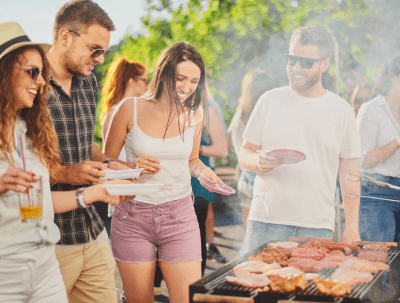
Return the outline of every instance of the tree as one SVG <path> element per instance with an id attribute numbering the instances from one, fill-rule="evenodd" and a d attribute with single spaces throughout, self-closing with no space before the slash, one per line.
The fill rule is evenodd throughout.
<path id="1" fill-rule="evenodd" d="M 115 53 L 108 58 L 104 64 L 95 68 L 102 74 L 106 72 L 110 63 L 116 56 L 126 55 L 131 59 L 140 61 L 147 65 L 151 73 L 158 57 L 164 48 L 177 41 L 187 41 L 196 47 L 202 55 L 207 68 L 213 71 L 211 90 L 214 97 L 223 106 L 226 122 L 229 123 L 240 94 L 240 84 L 245 73 L 251 68 L 258 67 L 267 71 L 276 77 L 278 83 L 283 86 L 287 81 L 284 54 L 288 52 L 288 44 L 292 31 L 299 26 L 318 25 L 334 35 L 340 46 L 340 64 L 352 58 L 360 62 L 366 60 L 375 64 L 390 50 L 400 45 L 398 37 L 392 34 L 399 26 L 397 14 L 400 7 L 399 1 L 393 0 L 376 1 L 372 0 L 224 0 L 191 0 L 177 3 L 167 0 L 147 0 L 147 16 L 142 19 L 144 32 L 137 32 L 132 35 L 127 35 L 123 41 L 115 47 Z M 332 76 L 334 72 L 333 65 L 328 73 Z M 382 43 L 379 47 L 376 42 Z"/>

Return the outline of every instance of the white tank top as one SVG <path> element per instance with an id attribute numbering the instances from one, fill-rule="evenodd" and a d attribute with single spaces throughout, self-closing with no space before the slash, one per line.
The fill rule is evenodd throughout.
<path id="1" fill-rule="evenodd" d="M 126 154 L 125 146 L 124 144 L 122 148 L 119 156 L 118 159 L 125 162 L 127 161 Z M 115 112 L 116 107 L 117 109 L 118 104 L 113 105 L 111 108 L 111 109 L 114 109 Z M 120 101 L 121 103 L 124 99 Z M 110 203 L 109 206 L 111 205 Z"/>
<path id="2" fill-rule="evenodd" d="M 154 138 L 147 135 L 137 126 L 137 99 L 135 96 L 134 101 L 133 125 L 125 140 L 127 161 L 134 162 L 142 155 L 148 155 L 157 158 L 160 162 L 161 169 L 156 175 L 143 174 L 137 183 L 145 183 L 150 184 L 161 183 L 166 185 L 158 192 L 150 195 L 137 195 L 135 200 L 146 203 L 155 204 L 161 204 L 186 197 L 191 194 L 192 190 L 191 185 L 191 176 L 189 168 L 189 159 L 193 146 L 194 129 L 193 124 L 193 112 L 191 112 L 191 124 L 184 132 L 183 137 L 180 135 L 176 137 L 163 139 Z"/>

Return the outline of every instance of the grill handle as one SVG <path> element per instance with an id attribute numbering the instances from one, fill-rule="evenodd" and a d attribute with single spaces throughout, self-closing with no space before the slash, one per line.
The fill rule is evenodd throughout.
<path id="1" fill-rule="evenodd" d="M 222 296 L 218 295 L 204 294 L 197 293 L 193 295 L 193 302 L 220 303 L 254 303 L 254 299 L 252 298 L 241 297 L 229 296 Z"/>

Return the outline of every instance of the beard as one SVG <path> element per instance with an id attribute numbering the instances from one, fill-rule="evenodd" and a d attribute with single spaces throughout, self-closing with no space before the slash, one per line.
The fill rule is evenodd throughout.
<path id="1" fill-rule="evenodd" d="M 306 81 L 303 83 L 298 83 L 294 80 L 294 76 L 293 72 L 288 70 L 287 73 L 290 85 L 291 88 L 295 91 L 300 92 L 304 92 L 308 90 L 313 87 L 316 83 L 320 81 L 321 77 L 320 73 L 315 73 L 311 75 L 308 75 Z"/>
<path id="2" fill-rule="evenodd" d="M 63 63 L 62 65 L 67 72 L 73 75 L 77 75 L 86 77 L 91 75 L 85 74 L 82 70 L 82 69 L 78 64 L 74 62 L 74 54 L 76 53 L 74 45 L 71 45 L 66 51 L 63 59 Z"/>

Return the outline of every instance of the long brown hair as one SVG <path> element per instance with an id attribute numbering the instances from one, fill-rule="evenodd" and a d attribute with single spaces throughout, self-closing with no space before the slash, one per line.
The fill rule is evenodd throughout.
<path id="1" fill-rule="evenodd" d="M 143 97 L 147 100 L 155 101 L 162 96 L 164 83 L 165 83 L 168 91 L 168 95 L 171 101 L 175 103 L 178 118 L 180 113 L 185 111 L 197 109 L 201 104 L 204 109 L 204 113 L 206 112 L 207 102 L 205 84 L 205 69 L 204 62 L 200 54 L 195 47 L 187 42 L 177 42 L 165 49 L 160 56 L 156 64 L 151 83 L 148 90 Z M 182 105 L 176 91 L 176 85 L 177 77 L 176 73 L 177 65 L 184 61 L 191 61 L 197 65 L 200 68 L 201 74 L 200 80 L 196 90 L 192 95 L 185 100 L 184 105 Z M 170 113 L 165 132 L 165 134 L 172 120 Z M 181 128 L 178 121 L 178 127 L 180 131 Z"/>
<path id="2" fill-rule="evenodd" d="M 126 56 L 120 56 L 113 61 L 110 66 L 107 73 L 104 85 L 102 91 L 102 107 L 99 119 L 101 123 L 102 122 L 106 114 L 110 109 L 113 105 L 117 104 L 121 101 L 125 91 L 128 82 L 131 78 L 135 78 L 141 75 L 147 71 L 147 67 L 143 64 L 139 62 L 128 60 Z"/>
<path id="3" fill-rule="evenodd" d="M 238 103 L 234 117 L 231 124 L 233 126 L 237 122 L 241 120 L 246 124 L 255 105 L 258 100 L 263 93 L 276 87 L 275 80 L 266 72 L 260 69 L 253 69 L 248 72 L 244 77 L 242 82 L 241 95 L 239 98 Z M 231 130 L 229 128 L 228 132 Z"/>
<path id="4" fill-rule="evenodd" d="M 27 130 L 26 137 L 30 139 L 32 143 L 32 152 L 36 154 L 44 165 L 48 167 L 50 174 L 55 177 L 60 166 L 61 160 L 58 147 L 58 141 L 50 111 L 47 105 L 46 97 L 49 81 L 49 64 L 43 50 L 38 46 L 25 46 L 17 49 L 4 56 L 0 61 L 0 150 L 6 157 L 11 166 L 14 163 L 11 156 L 12 150 L 8 143 L 6 135 L 13 132 L 14 121 L 17 115 L 26 123 Z M 25 108 L 16 112 L 13 100 L 15 99 L 12 77 L 15 66 L 20 61 L 24 54 L 28 49 L 35 49 L 40 53 L 43 63 L 42 75 L 46 83 L 45 86 L 41 87 L 38 91 L 31 108 Z"/>

